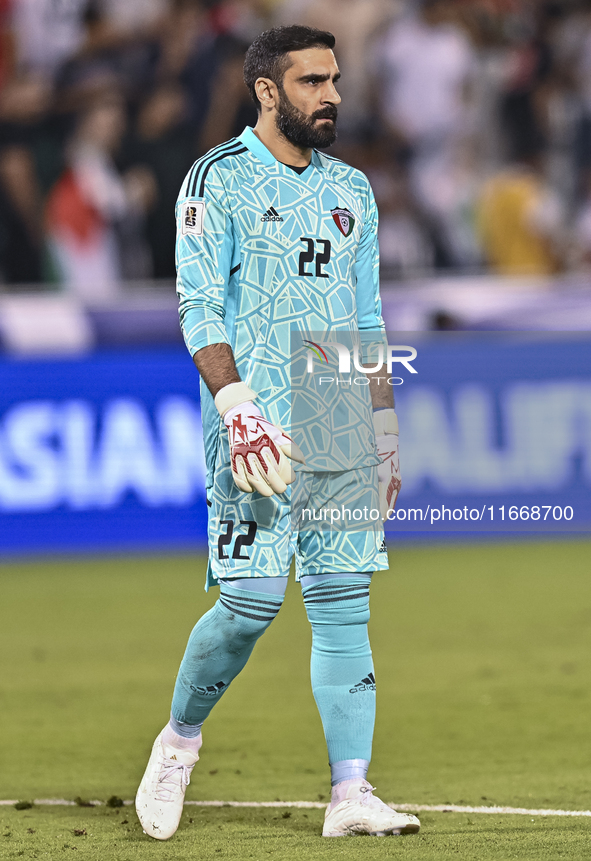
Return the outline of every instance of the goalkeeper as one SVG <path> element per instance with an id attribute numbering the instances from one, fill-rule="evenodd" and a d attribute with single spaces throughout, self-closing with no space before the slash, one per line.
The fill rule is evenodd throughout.
<path id="1" fill-rule="evenodd" d="M 283 600 L 292 556 L 312 630 L 311 682 L 328 746 L 332 791 L 322 835 L 415 833 L 420 828 L 416 817 L 395 812 L 375 796 L 367 779 L 375 716 L 375 680 L 367 628 L 371 574 L 388 566 L 381 519 L 356 529 L 306 527 L 298 513 L 304 508 L 359 504 L 369 512 L 393 507 L 399 487 L 398 432 L 391 388 L 375 373 L 363 394 L 329 412 L 322 446 L 314 437 L 314 424 L 297 407 L 298 379 L 306 381 L 306 333 L 323 333 L 341 348 L 368 332 L 384 337 L 379 291 L 376 205 L 365 175 L 316 149 L 328 147 L 336 138 L 339 75 L 332 34 L 297 25 L 268 30 L 255 40 L 246 54 L 244 76 L 258 110 L 257 126 L 209 152 L 194 164 L 182 187 L 177 204 L 177 265 L 181 323 L 185 339 L 200 374 L 209 514 L 208 586 L 220 586 L 220 598 L 192 630 L 175 686 L 170 721 L 157 738 L 135 803 L 145 833 L 167 840 L 178 828 L 185 792 L 202 743 L 201 725 L 247 662 L 255 644 L 277 615 Z M 325 378 L 310 374 L 312 389 Z M 320 402 L 331 402 L 336 386 Z"/>

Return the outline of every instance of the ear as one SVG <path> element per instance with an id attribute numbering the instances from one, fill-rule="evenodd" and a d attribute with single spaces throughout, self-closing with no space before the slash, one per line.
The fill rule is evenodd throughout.
<path id="1" fill-rule="evenodd" d="M 278 106 L 278 90 L 276 85 L 271 79 L 261 77 L 256 80 L 255 85 L 255 91 L 261 105 L 265 109 L 270 110 Z"/>

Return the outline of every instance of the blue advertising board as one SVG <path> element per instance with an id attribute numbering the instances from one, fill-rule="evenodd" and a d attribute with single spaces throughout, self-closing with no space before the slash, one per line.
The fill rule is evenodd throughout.
<path id="1" fill-rule="evenodd" d="M 391 530 L 518 532 L 568 532 L 591 533 L 591 336 L 583 333 L 438 333 L 396 343 L 412 343 L 417 349 L 416 376 L 404 375 L 404 384 L 395 389 L 400 422 L 403 488 Z"/>
<path id="2" fill-rule="evenodd" d="M 46 361 L 0 360 L 0 553 L 172 549 L 206 546 L 205 477 L 197 373 L 184 347 L 158 350 L 100 352 L 83 358 Z M 591 533 L 591 338 L 584 335 L 459 335 L 448 333 L 441 337 L 398 333 L 396 343 L 413 345 L 417 350 L 414 375 L 403 373 L 395 390 L 400 423 L 403 485 L 395 515 L 386 529 L 397 533 L 468 534 L 487 532 Z"/>
<path id="3" fill-rule="evenodd" d="M 206 541 L 205 473 L 196 369 L 184 347 L 165 350 L 106 352 L 75 360 L 0 362 L 0 552 L 114 549 L 195 546 Z"/>

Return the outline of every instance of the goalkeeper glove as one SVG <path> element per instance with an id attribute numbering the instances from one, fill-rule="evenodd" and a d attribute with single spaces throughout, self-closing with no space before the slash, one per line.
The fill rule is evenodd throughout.
<path id="1" fill-rule="evenodd" d="M 222 388 L 215 397 L 215 404 L 228 430 L 229 438 L 232 474 L 237 487 L 246 493 L 258 492 L 267 497 L 284 492 L 296 477 L 289 460 L 305 462 L 300 450 L 287 434 L 264 418 L 253 402 L 257 395 L 243 382 L 229 384 Z"/>
<path id="2" fill-rule="evenodd" d="M 377 452 L 382 461 L 378 468 L 378 475 L 380 502 L 380 512 L 383 520 L 387 518 L 388 513 L 394 509 L 401 484 L 401 478 L 399 462 L 398 431 L 398 418 L 393 408 L 375 411 L 373 415 Z"/>

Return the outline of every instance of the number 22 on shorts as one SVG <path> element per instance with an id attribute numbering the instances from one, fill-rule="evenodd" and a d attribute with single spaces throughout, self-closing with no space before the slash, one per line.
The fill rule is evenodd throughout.
<path id="1" fill-rule="evenodd" d="M 240 520 L 240 525 L 249 527 L 245 535 L 241 534 L 236 537 L 232 554 L 233 559 L 249 560 L 250 556 L 246 553 L 241 552 L 244 548 L 252 546 L 256 537 L 257 525 L 255 521 L 244 521 Z M 221 560 L 230 558 L 224 548 L 229 547 L 232 541 L 234 530 L 234 520 L 221 520 L 219 526 L 226 527 L 226 531 L 219 536 L 218 543 L 218 558 Z"/>

